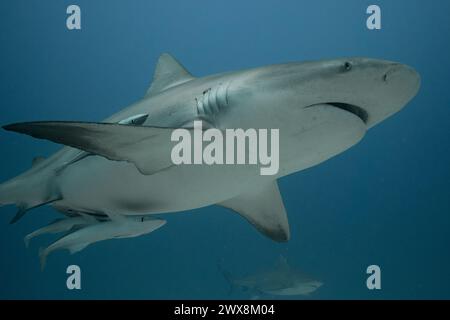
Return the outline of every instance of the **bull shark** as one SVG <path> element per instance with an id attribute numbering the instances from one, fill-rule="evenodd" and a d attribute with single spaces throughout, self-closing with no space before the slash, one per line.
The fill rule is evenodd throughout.
<path id="1" fill-rule="evenodd" d="M 306 296 L 312 293 L 321 287 L 323 283 L 307 275 L 300 270 L 294 268 L 289 265 L 285 257 L 280 256 L 276 266 L 270 270 L 265 271 L 253 274 L 240 278 L 233 278 L 227 271 L 222 271 L 226 279 L 232 287 L 239 287 L 252 293 L 254 299 L 258 299 L 261 295 L 278 296 Z"/>
<path id="2" fill-rule="evenodd" d="M 276 241 L 283 242 L 290 240 L 289 222 L 277 182 L 279 178 L 317 165 L 343 152 L 358 143 L 371 128 L 401 110 L 419 92 L 420 76 L 412 67 L 395 62 L 366 58 L 344 58 L 320 61 L 286 63 L 196 78 L 169 54 L 162 54 L 157 63 L 152 83 L 143 98 L 130 106 L 100 122 L 52 121 L 27 122 L 4 125 L 4 129 L 59 143 L 66 146 L 47 159 L 37 158 L 28 171 L 0 185 L 0 205 L 15 204 L 20 208 L 12 222 L 18 221 L 28 210 L 48 204 L 65 215 L 76 216 L 80 213 L 108 221 L 112 216 L 140 216 L 184 211 L 214 205 L 222 206 L 240 214 L 263 234 Z M 259 175 L 259 165 L 174 165 L 170 157 L 172 148 L 171 133 L 176 128 L 195 130 L 193 123 L 199 120 L 205 128 L 279 129 L 279 169 L 276 175 Z"/>
<path id="3" fill-rule="evenodd" d="M 71 254 L 75 253 L 85 248 L 89 245 L 93 243 L 105 240 L 112 239 L 129 238 L 147 234 L 163 226 L 166 222 L 165 220 L 155 219 L 150 219 L 149 217 L 127 216 L 129 217 L 118 216 L 117 218 L 112 220 L 91 224 L 64 236 L 44 249 L 40 249 L 39 255 L 42 269 L 45 268 L 47 256 L 55 250 L 64 249 L 68 249 Z"/>

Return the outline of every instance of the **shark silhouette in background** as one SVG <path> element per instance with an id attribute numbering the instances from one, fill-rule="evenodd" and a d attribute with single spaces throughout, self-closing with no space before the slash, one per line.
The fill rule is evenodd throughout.
<path id="1" fill-rule="evenodd" d="M 316 280 L 302 271 L 289 265 L 285 257 L 281 255 L 275 267 L 264 271 L 254 273 L 240 278 L 236 278 L 219 266 L 225 278 L 229 283 L 232 289 L 237 287 L 249 292 L 254 300 L 266 296 L 307 296 L 313 293 L 324 284 L 320 281 Z"/>

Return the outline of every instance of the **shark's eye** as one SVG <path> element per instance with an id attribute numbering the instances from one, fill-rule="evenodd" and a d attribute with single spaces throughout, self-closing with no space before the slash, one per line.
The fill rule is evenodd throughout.
<path id="1" fill-rule="evenodd" d="M 347 62 L 344 63 L 344 70 L 346 71 L 350 71 L 352 69 L 352 65 L 351 63 L 347 61 Z"/>

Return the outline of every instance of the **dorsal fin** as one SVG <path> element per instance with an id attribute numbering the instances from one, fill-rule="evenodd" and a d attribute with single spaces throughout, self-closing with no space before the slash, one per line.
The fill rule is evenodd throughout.
<path id="1" fill-rule="evenodd" d="M 148 97 L 159 93 L 169 88 L 194 79 L 194 78 L 177 60 L 167 53 L 163 53 L 159 58 L 156 67 L 153 78 L 153 81 L 145 96 Z"/>

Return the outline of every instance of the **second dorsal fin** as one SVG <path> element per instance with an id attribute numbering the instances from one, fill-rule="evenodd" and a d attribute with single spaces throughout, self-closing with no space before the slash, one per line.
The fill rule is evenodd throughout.
<path id="1" fill-rule="evenodd" d="M 153 78 L 153 81 L 145 96 L 148 97 L 159 93 L 169 88 L 194 79 L 194 78 L 177 60 L 167 53 L 163 53 L 158 60 Z"/>

